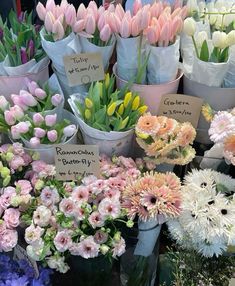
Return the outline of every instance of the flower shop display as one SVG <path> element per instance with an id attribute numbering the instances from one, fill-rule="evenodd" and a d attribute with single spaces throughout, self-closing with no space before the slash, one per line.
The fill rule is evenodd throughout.
<path id="1" fill-rule="evenodd" d="M 119 155 L 128 155 L 133 141 L 134 127 L 139 117 L 147 110 L 147 106 L 145 106 L 137 93 L 133 93 L 127 90 L 126 88 L 121 90 L 115 89 L 115 77 L 108 74 L 106 74 L 105 80 L 101 82 L 96 82 L 90 86 L 88 94 L 83 99 L 81 95 L 73 95 L 69 101 L 75 115 L 78 120 L 83 136 L 85 144 L 98 145 L 101 153 L 104 153 L 110 156 L 114 154 Z"/>
<path id="2" fill-rule="evenodd" d="M 185 165 L 191 161 L 195 156 L 195 151 L 192 146 L 191 146 L 196 136 L 196 131 L 193 127 L 190 122 L 180 123 L 174 119 L 163 116 L 154 116 L 148 113 L 140 117 L 135 128 L 135 132 L 137 137 L 137 142 L 144 151 L 149 158 L 145 159 L 158 164 L 166 163 L 170 164 Z"/>
<path id="3" fill-rule="evenodd" d="M 1 254 L 0 257 L 0 285 L 3 286 L 11 286 L 15 285 L 28 286 L 42 286 L 51 285 L 50 280 L 50 276 L 52 273 L 52 271 L 48 269 L 42 268 L 40 270 L 39 277 L 37 278 L 34 277 L 34 271 L 32 267 L 30 266 L 26 260 L 22 260 L 16 261 L 13 260 L 9 257 L 5 255 Z"/>
<path id="4" fill-rule="evenodd" d="M 134 286 L 135 285 L 154 285 L 155 281 L 158 256 L 156 245 L 161 229 L 161 225 L 169 219 L 178 216 L 180 212 L 181 195 L 180 194 L 180 180 L 172 173 L 166 173 L 166 174 L 150 172 L 145 174 L 136 180 L 131 181 L 127 186 L 122 193 L 122 205 L 127 213 L 127 217 L 133 220 L 138 217 L 138 240 L 136 245 L 128 250 L 121 258 L 121 279 L 122 285 Z"/>

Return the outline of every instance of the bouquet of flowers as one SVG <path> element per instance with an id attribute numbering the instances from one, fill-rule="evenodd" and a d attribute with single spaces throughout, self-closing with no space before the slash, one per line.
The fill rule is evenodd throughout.
<path id="1" fill-rule="evenodd" d="M 29 73 L 36 73 L 44 66 L 47 61 L 45 54 L 42 48 L 40 40 L 37 35 L 38 31 L 38 27 L 34 26 L 32 23 L 32 15 L 22 14 L 21 18 L 17 18 L 17 15 L 12 11 L 9 15 L 9 19 L 10 27 L 8 27 L 7 23 L 3 23 L 0 17 L 0 58 L 1 64 L 0 73 L 3 75 L 23 75 Z"/>
<path id="2" fill-rule="evenodd" d="M 129 274 L 127 285 L 129 286 L 140 285 L 152 285 L 155 278 L 153 278 L 156 270 L 151 264 L 151 257 L 160 233 L 161 225 L 169 219 L 177 217 L 180 212 L 181 197 L 180 190 L 181 185 L 179 179 L 172 173 L 165 173 L 167 174 L 150 172 L 135 180 L 132 180 L 126 187 L 122 193 L 122 206 L 126 211 L 127 217 L 133 220 L 138 216 L 138 227 L 139 231 L 137 244 L 134 250 L 134 255 L 131 270 Z M 146 270 L 149 267 L 152 271 Z M 157 260 L 156 257 L 152 262 Z"/>
<path id="3" fill-rule="evenodd" d="M 149 113 L 148 113 L 139 118 L 135 130 L 137 137 L 137 142 L 141 148 L 145 149 L 146 155 L 150 157 L 150 161 L 155 162 L 155 164 L 167 163 L 172 164 L 184 165 L 190 162 L 194 158 L 195 154 L 195 150 L 190 146 L 193 142 L 196 136 L 196 132 L 192 125 L 188 122 L 182 123 L 177 122 L 175 119 L 164 117 L 166 116 L 153 116 Z"/>
<path id="4" fill-rule="evenodd" d="M 28 286 L 42 286 L 51 285 L 50 282 L 50 276 L 52 273 L 52 271 L 48 269 L 42 268 L 40 268 L 39 277 L 37 278 L 34 277 L 34 272 L 32 268 L 28 263 L 26 260 L 22 260 L 16 261 L 13 260 L 9 257 L 5 255 L 0 255 L 0 285 L 3 286 L 11 286 L 15 285 Z"/>
<path id="5" fill-rule="evenodd" d="M 228 111 L 221 111 L 217 112 L 213 111 L 209 105 L 205 104 L 203 107 L 202 112 L 206 120 L 210 122 L 209 135 L 211 140 L 214 144 L 210 150 L 205 152 L 205 157 L 221 158 L 225 158 L 226 163 L 229 164 L 235 165 L 235 109 Z M 205 159 L 203 163 L 209 166 L 210 161 Z"/>
<path id="6" fill-rule="evenodd" d="M 227 250 L 229 245 L 233 246 L 235 243 L 235 198 L 234 194 L 235 186 L 235 180 L 228 176 L 209 169 L 204 170 L 194 170 L 185 177 L 184 185 L 181 190 L 182 199 L 180 216 L 177 219 L 168 221 L 168 227 L 171 234 L 178 244 L 187 249 L 193 249 L 205 257 L 221 256 Z"/>

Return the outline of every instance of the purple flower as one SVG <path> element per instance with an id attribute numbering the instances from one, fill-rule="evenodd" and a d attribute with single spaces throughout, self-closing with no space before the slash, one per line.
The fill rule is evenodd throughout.
<path id="1" fill-rule="evenodd" d="M 26 48 L 22 47 L 21 46 L 20 52 L 21 56 L 21 60 L 22 64 L 24 64 L 28 62 L 27 53 Z"/>
<path id="2" fill-rule="evenodd" d="M 28 47 L 27 51 L 28 49 L 29 59 L 32 59 L 34 57 L 35 49 L 35 47 L 34 42 L 31 38 L 28 43 Z"/>

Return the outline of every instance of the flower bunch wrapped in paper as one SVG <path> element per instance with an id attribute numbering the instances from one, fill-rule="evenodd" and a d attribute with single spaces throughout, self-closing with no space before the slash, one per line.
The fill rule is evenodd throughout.
<path id="1" fill-rule="evenodd" d="M 9 19 L 10 27 L 5 23 L 3 23 L 0 17 L 0 60 L 1 61 L 0 68 L 0 75 L 18 76 L 27 74 L 32 73 L 36 73 L 42 69 L 46 65 L 48 61 L 42 48 L 40 39 L 38 38 L 37 34 L 40 28 L 32 24 L 32 14 L 27 15 L 27 13 L 23 14 L 18 18 L 16 14 L 12 11 L 9 15 Z"/>
<path id="2" fill-rule="evenodd" d="M 195 155 L 195 151 L 191 145 L 194 140 L 196 135 L 196 131 L 190 122 L 180 123 L 174 119 L 163 116 L 153 116 L 149 113 L 148 113 L 139 118 L 135 130 L 137 137 L 137 142 L 141 148 L 143 148 L 147 156 L 151 158 L 148 158 L 156 164 L 166 163 L 173 164 L 184 165 L 188 163 L 193 159 Z"/>
<path id="3" fill-rule="evenodd" d="M 181 190 L 182 200 L 180 216 L 176 219 L 168 222 L 168 227 L 172 236 L 178 244 L 187 249 L 193 249 L 202 254 L 203 256 L 208 257 L 218 256 L 227 251 L 229 246 L 235 246 L 235 207 L 234 200 L 235 180 L 231 178 L 231 177 L 209 169 L 203 170 L 194 170 L 185 177 L 184 185 Z"/>

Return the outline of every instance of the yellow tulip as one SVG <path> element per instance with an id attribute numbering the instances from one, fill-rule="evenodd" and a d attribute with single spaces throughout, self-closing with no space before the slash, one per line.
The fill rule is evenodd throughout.
<path id="1" fill-rule="evenodd" d="M 87 98 L 85 98 L 85 104 L 88 109 L 91 109 L 93 107 L 93 103 L 91 99 Z"/>
<path id="2" fill-rule="evenodd" d="M 132 104 L 132 109 L 133 111 L 137 110 L 140 104 L 140 97 L 138 96 L 136 96 L 133 101 Z"/>
<path id="3" fill-rule="evenodd" d="M 150 136 L 147 134 L 136 132 L 137 137 L 141 138 L 142 139 L 146 139 Z"/>
<path id="4" fill-rule="evenodd" d="M 145 105 L 142 106 L 138 108 L 138 112 L 142 115 L 143 114 L 147 111 L 148 107 Z"/>
<path id="5" fill-rule="evenodd" d="M 132 93 L 130 92 L 126 93 L 126 94 L 124 98 L 124 107 L 126 108 L 128 105 L 132 97 Z"/>
<path id="6" fill-rule="evenodd" d="M 121 104 L 118 109 L 118 113 L 119 115 L 123 115 L 124 111 L 124 106 L 125 105 Z"/>
<path id="7" fill-rule="evenodd" d="M 107 89 L 109 87 L 110 81 L 110 77 L 109 73 L 106 73 L 105 75 L 105 79 L 104 84 L 105 82 L 105 88 Z"/>
<path id="8" fill-rule="evenodd" d="M 123 120 L 122 120 L 121 124 L 120 129 L 124 129 L 126 126 L 129 120 L 129 116 L 128 116 Z"/>
<path id="9" fill-rule="evenodd" d="M 91 117 L 91 111 L 88 109 L 86 109 L 85 112 L 85 118 L 89 120 Z"/>
<path id="10" fill-rule="evenodd" d="M 98 84 L 99 90 L 99 94 L 102 99 L 103 95 L 103 83 L 101 82 L 96 83 Z"/>
<path id="11" fill-rule="evenodd" d="M 112 116 L 114 114 L 116 107 L 117 107 L 116 102 L 114 102 L 110 105 L 109 106 L 107 110 L 107 114 L 110 116 Z"/>

